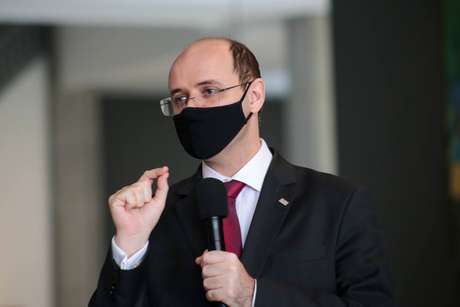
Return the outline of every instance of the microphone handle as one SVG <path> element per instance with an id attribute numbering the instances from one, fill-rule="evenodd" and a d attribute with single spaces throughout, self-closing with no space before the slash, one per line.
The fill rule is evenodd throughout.
<path id="1" fill-rule="evenodd" d="M 206 227 L 207 231 L 208 243 L 208 250 L 212 250 L 225 251 L 225 246 L 224 239 L 222 222 L 222 218 L 217 216 L 212 216 L 206 221 L 209 223 Z"/>
<path id="2" fill-rule="evenodd" d="M 222 222 L 222 218 L 217 216 L 213 216 L 208 219 L 208 224 L 206 228 L 208 233 L 207 232 L 208 240 L 208 250 L 216 250 L 225 251 L 225 246 L 223 232 Z M 221 302 L 217 302 L 213 304 L 216 307 L 228 307 L 227 305 Z"/>

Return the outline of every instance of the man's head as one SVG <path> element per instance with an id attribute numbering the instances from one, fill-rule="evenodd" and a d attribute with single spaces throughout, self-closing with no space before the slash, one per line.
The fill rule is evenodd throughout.
<path id="1" fill-rule="evenodd" d="M 220 38 L 216 38 L 205 38 L 198 40 L 187 46 L 184 50 L 176 59 L 175 63 L 180 59 L 182 55 L 185 55 L 187 51 L 191 51 L 195 48 L 201 47 L 206 49 L 211 52 L 215 51 L 219 52 L 219 56 L 225 56 L 227 59 L 230 54 L 233 65 L 233 71 L 238 75 L 240 83 L 245 83 L 261 77 L 259 64 L 255 56 L 250 49 L 240 42 L 224 37 Z M 208 49 L 209 48 L 215 48 L 213 49 Z"/>
<path id="2" fill-rule="evenodd" d="M 171 94 L 183 93 L 192 97 L 196 97 L 203 85 L 216 85 L 220 88 L 224 88 L 235 85 L 241 84 L 241 88 L 224 92 L 220 96 L 220 105 L 224 105 L 237 101 L 242 94 L 247 83 L 254 80 L 254 84 L 250 87 L 261 87 L 256 83 L 262 83 L 259 65 L 257 60 L 253 53 L 247 47 L 241 43 L 227 38 L 221 38 L 203 38 L 188 45 L 178 56 L 171 67 L 169 75 L 169 87 Z M 207 107 L 192 99 L 189 106 L 202 107 Z"/>
<path id="3" fill-rule="evenodd" d="M 264 82 L 261 78 L 259 65 L 254 55 L 245 45 L 227 38 L 204 38 L 190 44 L 181 52 L 172 65 L 169 75 L 169 86 L 173 104 L 177 105 L 174 111 L 175 115 L 185 113 L 190 114 L 192 110 L 184 111 L 188 108 L 192 108 L 194 113 L 203 114 L 198 108 L 204 108 L 208 109 L 227 106 L 235 111 L 238 106 L 237 102 L 241 102 L 239 109 L 242 117 L 247 119 L 247 124 L 239 127 L 237 135 L 233 135 L 231 142 L 227 144 L 226 148 L 236 144 L 244 145 L 255 140 L 259 141 L 258 114 L 262 107 L 265 99 L 265 89 Z M 223 112 L 224 108 L 208 110 L 214 112 Z M 228 112 L 229 118 L 236 118 L 236 121 L 240 121 L 240 116 L 230 117 L 232 113 Z M 227 126 L 232 125 L 235 121 L 227 122 Z M 216 122 L 214 126 L 221 125 Z M 201 134 L 207 131 L 200 131 Z"/>

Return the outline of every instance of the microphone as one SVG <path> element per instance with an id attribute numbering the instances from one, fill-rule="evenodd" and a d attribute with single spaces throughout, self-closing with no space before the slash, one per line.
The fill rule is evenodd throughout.
<path id="1" fill-rule="evenodd" d="M 228 213 L 226 191 L 224 184 L 219 180 L 212 178 L 203 178 L 196 186 L 194 192 L 195 200 L 198 206 L 199 215 L 205 229 L 208 250 L 216 250 L 225 251 L 225 245 L 224 241 L 222 219 L 226 217 Z M 228 306 L 220 302 L 215 305 L 221 307 Z"/>

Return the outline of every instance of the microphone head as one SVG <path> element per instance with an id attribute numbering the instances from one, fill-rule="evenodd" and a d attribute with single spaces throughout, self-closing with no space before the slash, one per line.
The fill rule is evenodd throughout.
<path id="1" fill-rule="evenodd" d="M 199 183 L 195 186 L 194 193 L 195 200 L 198 206 L 200 218 L 202 220 L 215 216 L 222 217 L 226 217 L 228 213 L 227 210 L 227 193 L 226 189 L 224 185 L 220 180 L 213 178 L 202 178 Z"/>

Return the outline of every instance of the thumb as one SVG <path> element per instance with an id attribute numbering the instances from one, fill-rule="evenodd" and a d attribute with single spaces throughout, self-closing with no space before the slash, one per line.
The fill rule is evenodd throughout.
<path id="1" fill-rule="evenodd" d="M 154 196 L 149 202 L 145 203 L 142 209 L 150 218 L 153 218 L 153 221 L 157 221 L 159 217 L 164 209 L 166 201 L 168 190 L 169 188 L 167 180 L 169 173 L 166 173 L 157 178 L 157 188 L 155 192 Z"/>
<path id="2" fill-rule="evenodd" d="M 153 208 L 158 208 L 158 204 L 162 207 L 163 207 L 166 201 L 167 195 L 169 188 L 167 180 L 169 176 L 169 172 L 167 172 L 157 177 L 156 189 L 152 196 L 152 199 L 143 206 L 149 211 Z"/>
<path id="3" fill-rule="evenodd" d="M 169 188 L 168 182 L 167 180 L 169 176 L 169 172 L 167 172 L 158 177 L 157 182 L 157 186 L 154 197 L 153 197 L 152 201 L 159 202 L 165 202 Z"/>

